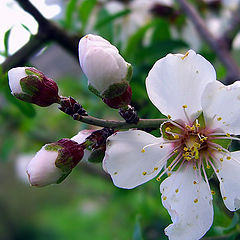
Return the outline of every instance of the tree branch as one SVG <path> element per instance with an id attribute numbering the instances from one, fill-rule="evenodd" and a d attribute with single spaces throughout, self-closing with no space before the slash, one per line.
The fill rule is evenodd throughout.
<path id="1" fill-rule="evenodd" d="M 237 64 L 230 54 L 228 47 L 225 41 L 216 38 L 211 34 L 207 28 L 205 23 L 199 15 L 193 6 L 189 4 L 186 0 L 178 0 L 179 3 L 182 9 L 193 23 L 196 29 L 199 33 L 203 40 L 205 40 L 216 54 L 220 60 L 226 68 L 228 73 L 227 82 L 229 84 L 240 78 L 240 70 Z"/>
<path id="2" fill-rule="evenodd" d="M 233 48 L 232 47 L 232 44 L 234 39 L 240 30 L 240 4 L 239 4 L 236 10 L 232 13 L 232 17 L 229 23 L 228 27 L 224 33 L 223 34 L 221 38 L 225 41 L 229 49 Z"/>
<path id="3" fill-rule="evenodd" d="M 2 68 L 3 72 L 7 72 L 11 68 L 18 66 L 21 66 L 26 63 L 30 56 L 31 56 L 41 49 L 44 45 L 50 41 L 56 42 L 69 52 L 73 54 L 77 60 L 78 58 L 78 43 L 81 36 L 73 35 L 70 34 L 62 28 L 55 23 L 47 19 L 27 0 L 17 0 L 17 1 L 23 9 L 29 13 L 35 18 L 39 25 L 39 29 L 37 34 L 32 37 L 29 42 L 20 49 L 14 54 L 6 59 L 2 64 Z"/>
<path id="4" fill-rule="evenodd" d="M 27 44 L 26 44 L 20 49 L 15 53 L 7 58 L 1 65 L 3 73 L 7 72 L 10 69 L 14 67 L 21 66 L 23 66 L 28 60 L 30 56 L 31 56 L 41 49 L 46 42 L 46 39 L 42 36 L 39 34 L 33 36 L 32 37 Z"/>

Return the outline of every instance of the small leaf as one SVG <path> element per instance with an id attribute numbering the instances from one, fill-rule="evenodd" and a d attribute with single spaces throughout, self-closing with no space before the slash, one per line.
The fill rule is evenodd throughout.
<path id="1" fill-rule="evenodd" d="M 67 5 L 66 9 L 65 18 L 65 26 L 68 30 L 69 29 L 72 27 L 73 19 L 73 14 L 74 12 L 77 8 L 76 9 L 77 3 L 79 1 L 75 0 L 70 0 Z"/>
<path id="2" fill-rule="evenodd" d="M 113 21 L 130 13 L 131 11 L 128 9 L 124 10 L 123 10 L 114 14 L 108 14 L 108 16 L 106 16 L 99 20 L 95 26 L 95 29 L 101 28 L 103 26 Z"/>
<path id="3" fill-rule="evenodd" d="M 24 24 L 21 24 L 22 27 L 28 32 L 32 35 L 32 33 L 30 29 Z"/>
<path id="4" fill-rule="evenodd" d="M 83 27 L 82 31 L 84 32 L 84 29 L 88 21 L 90 15 L 92 11 L 96 4 L 96 0 L 84 0 L 81 4 L 79 8 L 78 15 L 79 15 L 79 19 L 81 20 Z"/>
<path id="5" fill-rule="evenodd" d="M 8 51 L 9 43 L 9 39 L 12 28 L 11 28 L 5 32 L 4 37 L 4 46 L 5 52 L 4 53 L 5 57 L 8 57 Z"/>

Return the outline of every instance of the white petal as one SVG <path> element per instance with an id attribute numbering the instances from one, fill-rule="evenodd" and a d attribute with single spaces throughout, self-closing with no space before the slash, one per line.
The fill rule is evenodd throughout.
<path id="1" fill-rule="evenodd" d="M 133 188 L 148 181 L 156 176 L 162 168 L 165 162 L 163 158 L 167 156 L 171 151 L 173 147 L 169 144 L 161 145 L 161 144 L 164 140 L 161 138 L 157 138 L 143 131 L 137 130 L 133 130 L 131 131 L 119 132 L 109 137 L 107 141 L 107 146 L 103 162 L 103 166 L 104 170 L 110 174 L 115 185 L 122 188 Z M 143 147 L 150 144 L 155 144 L 155 145 L 147 147 L 143 153 L 142 151 Z M 160 144 L 162 147 L 164 148 L 160 148 Z"/>
<path id="2" fill-rule="evenodd" d="M 27 167 L 27 172 L 29 179 L 30 182 L 32 186 L 45 186 L 54 183 L 56 183 L 58 180 L 62 175 L 62 171 L 58 168 L 55 166 L 55 162 L 58 156 L 58 152 L 56 151 L 49 151 L 45 150 L 45 146 L 43 146 L 37 153 L 34 158 L 30 161 Z"/>
<path id="3" fill-rule="evenodd" d="M 28 75 L 26 74 L 25 70 L 25 67 L 15 67 L 17 68 L 13 68 L 8 71 L 9 87 L 10 85 L 11 92 L 14 96 L 14 94 L 19 94 L 23 92 L 20 84 L 20 80 Z"/>
<path id="4" fill-rule="evenodd" d="M 166 235 L 169 237 L 169 240 L 197 240 L 201 238 L 208 230 L 211 226 L 213 221 L 213 216 L 212 197 L 209 189 L 206 183 L 196 170 L 193 169 L 193 165 L 189 163 L 184 166 L 180 171 L 175 172 L 169 177 L 163 181 L 160 187 L 160 190 L 162 194 L 162 201 L 163 205 L 168 211 L 172 219 L 173 223 L 168 226 L 165 230 Z"/>
<path id="5" fill-rule="evenodd" d="M 86 139 L 86 138 L 92 134 L 95 130 L 85 130 L 87 129 L 79 131 L 79 133 L 71 138 L 71 140 L 72 140 L 78 143 L 79 144 L 83 143 Z"/>
<path id="6" fill-rule="evenodd" d="M 235 211 L 239 209 L 240 207 L 240 151 L 236 151 L 231 153 L 231 159 L 227 161 L 226 156 L 220 166 L 220 164 L 218 164 L 219 169 L 220 183 L 220 188 L 223 199 L 226 206 L 230 211 Z"/>
<path id="7" fill-rule="evenodd" d="M 186 113 L 189 117 L 193 114 L 197 114 L 197 111 L 201 111 L 201 97 L 206 85 L 211 82 L 216 80 L 216 74 L 212 65 L 204 58 L 200 55 L 196 54 L 192 49 L 185 56 L 181 54 L 169 54 L 155 63 L 146 80 L 146 84 L 148 95 L 153 104 L 165 115 L 169 115 L 174 119 L 181 119 L 186 121 L 186 117 L 183 110 L 183 105 L 187 105 Z"/>
<path id="8" fill-rule="evenodd" d="M 91 135 L 91 133 L 92 133 L 96 130 L 81 130 L 78 134 L 72 137 L 71 140 L 72 140 L 78 143 L 79 144 L 83 143 L 86 139 L 87 137 Z M 81 161 L 84 162 L 82 161 L 87 161 L 89 156 L 90 156 L 91 153 L 92 152 L 87 149 L 84 149 L 84 155 Z"/>
<path id="9" fill-rule="evenodd" d="M 212 128 L 219 128 L 228 133 L 233 134 L 240 134 L 240 102 L 240 80 L 228 86 L 223 85 L 221 82 L 217 81 L 208 84 L 203 94 L 202 99 L 202 107 L 206 121 L 207 127 Z"/>

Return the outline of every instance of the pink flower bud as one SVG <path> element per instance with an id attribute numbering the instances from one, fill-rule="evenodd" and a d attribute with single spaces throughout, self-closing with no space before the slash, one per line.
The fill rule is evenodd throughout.
<path id="1" fill-rule="evenodd" d="M 103 98 L 113 98 L 122 95 L 126 90 L 129 85 L 128 81 L 130 80 L 132 73 L 132 69 L 130 64 L 126 62 L 123 58 L 119 53 L 118 49 L 109 42 L 100 36 L 89 34 L 82 38 L 79 43 L 79 59 L 81 67 L 88 80 L 89 89 L 97 95 Z"/>
<path id="2" fill-rule="evenodd" d="M 60 183 L 69 175 L 72 170 L 79 162 L 82 158 L 84 154 L 84 148 L 76 142 L 72 140 L 68 139 L 62 139 L 56 142 L 48 144 L 44 146 L 40 149 L 35 156 L 30 162 L 27 167 L 27 172 L 29 179 L 29 181 L 32 186 L 36 186 L 40 187 L 55 183 Z"/>
<path id="3" fill-rule="evenodd" d="M 56 83 L 51 79 L 47 77 L 41 72 L 34 68 L 28 67 L 16 67 L 18 68 L 13 68 L 8 72 L 9 84 L 11 91 L 12 95 L 21 100 L 27 102 L 33 103 L 39 106 L 45 107 L 50 105 L 54 103 L 59 103 L 60 99 L 58 92 L 58 87 Z"/>

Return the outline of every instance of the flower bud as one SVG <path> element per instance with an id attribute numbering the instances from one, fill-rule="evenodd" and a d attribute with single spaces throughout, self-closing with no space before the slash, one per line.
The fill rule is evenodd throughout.
<path id="1" fill-rule="evenodd" d="M 129 105 L 131 102 L 132 94 L 132 90 L 130 86 L 128 86 L 128 88 L 119 96 L 112 98 L 103 98 L 104 103 L 111 107 L 112 108 L 118 109 Z"/>
<path id="2" fill-rule="evenodd" d="M 48 144 L 44 146 L 40 149 L 35 156 L 30 162 L 27 167 L 27 172 L 29 179 L 29 181 L 32 186 L 36 186 L 40 187 L 55 183 L 60 183 L 69 175 L 72 170 L 79 162 L 82 158 L 84 154 L 84 148 L 76 142 L 72 140 L 68 139 L 62 139 L 56 142 Z"/>
<path id="3" fill-rule="evenodd" d="M 119 53 L 118 49 L 109 42 L 100 36 L 89 34 L 82 38 L 79 43 L 79 59 L 81 67 L 88 80 L 89 89 L 94 93 L 100 97 L 104 99 L 111 99 L 119 96 L 123 94 L 128 88 L 132 73 L 132 68 L 130 64 L 126 62 L 123 58 Z"/>
<path id="4" fill-rule="evenodd" d="M 39 106 L 45 107 L 50 105 L 54 103 L 59 103 L 60 99 L 58 92 L 58 87 L 56 83 L 52 79 L 48 78 L 41 72 L 34 68 L 28 67 L 16 67 L 8 71 L 9 84 L 11 91 L 12 95 L 21 100 L 27 102 L 33 103 Z"/>

